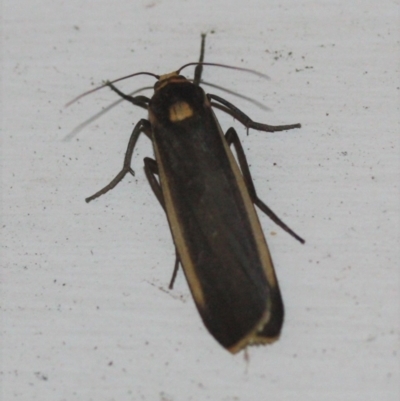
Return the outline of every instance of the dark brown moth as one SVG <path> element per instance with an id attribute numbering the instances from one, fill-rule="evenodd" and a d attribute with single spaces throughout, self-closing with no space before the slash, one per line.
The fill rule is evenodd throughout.
<path id="1" fill-rule="evenodd" d="M 266 214 L 278 225 L 303 244 L 304 240 L 287 227 L 257 195 L 243 149 L 235 130 L 231 128 L 224 134 L 213 111 L 212 106 L 220 108 L 233 116 L 247 127 L 266 132 L 273 132 L 300 128 L 300 124 L 273 126 L 255 122 L 229 102 L 216 95 L 206 94 L 199 84 L 203 66 L 211 64 L 203 62 L 205 35 L 202 35 L 201 56 L 197 64 L 193 82 L 180 75 L 181 70 L 160 76 L 148 73 L 158 78 L 152 99 L 142 96 L 128 96 L 112 85 L 121 79 L 105 84 L 125 100 L 148 110 L 148 120 L 142 119 L 136 125 L 131 135 L 122 170 L 106 187 L 87 199 L 91 201 L 115 187 L 127 173 L 133 173 L 130 164 L 136 142 L 141 133 L 147 135 L 153 143 L 155 159 L 144 158 L 145 173 L 153 191 L 166 213 L 176 250 L 176 264 L 170 288 L 181 264 L 196 305 L 204 324 L 215 339 L 230 352 L 236 353 L 248 345 L 269 343 L 279 337 L 284 317 L 284 308 L 272 260 L 254 205 Z M 232 154 L 231 145 L 235 148 L 238 164 Z"/>

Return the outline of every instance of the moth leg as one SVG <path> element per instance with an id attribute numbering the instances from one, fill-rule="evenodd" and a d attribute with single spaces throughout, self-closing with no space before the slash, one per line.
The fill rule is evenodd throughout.
<path id="1" fill-rule="evenodd" d="M 153 159 L 146 157 L 144 160 L 144 167 L 145 173 L 151 188 L 153 192 L 160 204 L 166 213 L 166 209 L 161 187 L 159 182 L 155 176 L 159 174 L 158 167 L 156 161 Z M 173 273 L 169 285 L 169 289 L 172 289 L 176 278 L 179 267 L 180 260 L 177 248 L 175 247 L 175 260 Z"/>
<path id="2" fill-rule="evenodd" d="M 233 128 L 229 128 L 225 136 L 226 139 L 229 145 L 233 144 L 235 149 L 240 167 L 251 199 L 252 199 L 253 203 L 273 221 L 285 231 L 288 233 L 301 243 L 304 244 L 305 240 L 300 237 L 283 222 L 257 195 L 256 191 L 245 154 L 237 133 Z"/>
<path id="3" fill-rule="evenodd" d="M 173 289 L 173 287 L 179 268 L 180 260 L 178 252 L 176 246 L 175 249 L 175 260 L 173 273 L 169 284 L 169 289 Z"/>
<path id="4" fill-rule="evenodd" d="M 166 211 L 165 204 L 163 196 L 161 187 L 159 183 L 159 182 L 155 176 L 155 174 L 159 174 L 158 168 L 157 164 L 155 160 L 145 156 L 144 161 L 144 168 L 146 176 L 147 179 L 153 192 L 160 204 L 166 213 Z"/>
<path id="5" fill-rule="evenodd" d="M 149 104 L 150 100 L 148 97 L 144 96 L 134 96 L 127 95 L 122 92 L 112 84 L 107 82 L 107 86 L 120 96 L 122 98 L 127 101 L 131 102 L 133 104 L 144 108 L 147 109 Z"/>
<path id="6" fill-rule="evenodd" d="M 274 132 L 288 130 L 297 128 L 301 128 L 301 124 L 297 124 L 285 125 L 274 126 L 256 122 L 252 121 L 248 116 L 235 106 L 229 102 L 222 98 L 216 95 L 210 94 L 207 95 L 210 100 L 214 100 L 220 103 L 226 107 L 221 108 L 242 123 L 248 130 L 252 128 L 256 130 L 268 132 Z"/>
<path id="7" fill-rule="evenodd" d="M 127 148 L 123 164 L 123 168 L 110 183 L 100 190 L 93 195 L 85 199 L 87 203 L 97 198 L 106 193 L 112 189 L 124 178 L 127 173 L 135 174 L 133 170 L 130 165 L 134 149 L 140 134 L 143 132 L 149 137 L 151 138 L 151 127 L 149 121 L 141 119 L 135 126 L 132 132 Z"/>

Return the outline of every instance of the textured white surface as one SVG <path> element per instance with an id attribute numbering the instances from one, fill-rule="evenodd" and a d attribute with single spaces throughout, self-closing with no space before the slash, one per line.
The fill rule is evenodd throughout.
<path id="1" fill-rule="evenodd" d="M 3 54 L 2 73 L 2 188 L 1 329 L 2 339 L 1 394 L 3 400 L 70 400 L 251 401 L 256 400 L 399 401 L 399 8 L 396 1 L 236 1 L 104 1 L 2 1 Z M 308 242 L 302 247 L 264 216 L 260 216 L 273 255 L 286 306 L 286 319 L 281 339 L 273 345 L 249 349 L 249 362 L 220 348 L 202 325 L 181 272 L 174 291 L 167 290 L 175 254 L 164 214 L 151 193 L 142 170 L 142 157 L 153 154 L 148 140 L 142 137 L 134 158 L 135 178 L 128 178 L 111 193 L 88 205 L 83 200 L 108 182 L 120 168 L 131 128 L 146 113 L 125 103 L 118 106 L 67 140 L 63 140 L 74 128 L 117 99 L 106 89 L 65 110 L 64 104 L 93 84 L 137 71 L 168 72 L 190 61 L 197 61 L 201 32 L 212 31 L 207 40 L 206 60 L 252 68 L 269 74 L 271 82 L 233 71 L 207 67 L 203 78 L 256 99 L 272 109 L 267 112 L 241 99 L 214 89 L 206 89 L 231 101 L 257 120 L 273 124 L 302 122 L 302 130 L 271 134 L 246 131 L 228 116 L 219 115 L 223 127 L 236 126 L 247 153 L 260 197 Z M 120 83 L 125 92 L 153 82 L 147 76 Z"/>

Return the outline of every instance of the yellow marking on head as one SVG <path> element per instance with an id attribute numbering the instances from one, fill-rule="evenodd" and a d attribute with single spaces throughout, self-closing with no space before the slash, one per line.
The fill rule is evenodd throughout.
<path id="1" fill-rule="evenodd" d="M 173 77 L 177 77 L 178 75 L 177 71 L 173 71 L 175 72 L 168 73 L 160 76 L 159 81 L 164 81 L 169 79 Z"/>
<path id="2" fill-rule="evenodd" d="M 186 78 L 180 75 L 179 75 L 176 71 L 171 73 L 165 74 L 160 76 L 159 80 L 156 83 L 154 87 L 155 91 L 157 91 L 169 84 L 171 83 L 188 82 L 189 82 Z"/>
<path id="3" fill-rule="evenodd" d="M 185 102 L 177 102 L 170 106 L 169 111 L 169 118 L 171 122 L 175 122 L 182 121 L 192 116 L 193 114 L 193 110 L 189 104 Z"/>

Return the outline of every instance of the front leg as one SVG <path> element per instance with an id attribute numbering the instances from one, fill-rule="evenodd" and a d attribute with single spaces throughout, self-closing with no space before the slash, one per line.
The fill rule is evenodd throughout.
<path id="1" fill-rule="evenodd" d="M 130 102 L 135 105 L 148 109 L 148 105 L 150 101 L 149 97 L 143 96 L 134 96 L 127 95 L 122 92 L 112 84 L 110 83 L 105 84 L 122 98 L 125 100 Z"/>
<path id="2" fill-rule="evenodd" d="M 138 122 L 134 128 L 129 141 L 126 152 L 124 160 L 122 169 L 110 183 L 100 190 L 93 195 L 85 199 L 87 203 L 97 198 L 106 193 L 112 189 L 124 178 L 127 173 L 135 174 L 131 166 L 131 161 L 134 149 L 137 142 L 139 136 L 142 132 L 146 134 L 151 139 L 151 126 L 148 120 L 143 119 Z"/>

